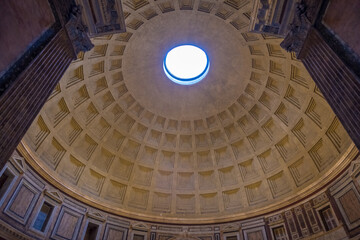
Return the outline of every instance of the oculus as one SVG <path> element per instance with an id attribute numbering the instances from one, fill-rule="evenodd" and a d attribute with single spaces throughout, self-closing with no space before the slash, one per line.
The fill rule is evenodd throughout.
<path id="1" fill-rule="evenodd" d="M 185 85 L 191 85 L 197 83 L 203 79 L 207 74 L 209 70 L 210 64 L 209 58 L 205 52 L 200 48 L 196 46 L 192 45 L 181 45 L 171 49 L 166 55 L 163 62 L 163 68 L 166 75 L 169 79 L 178 84 Z"/>

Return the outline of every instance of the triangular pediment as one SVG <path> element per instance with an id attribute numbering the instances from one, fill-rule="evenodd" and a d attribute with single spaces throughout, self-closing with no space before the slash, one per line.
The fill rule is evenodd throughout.
<path id="1" fill-rule="evenodd" d="M 55 190 L 51 190 L 45 189 L 44 192 L 44 194 L 53 200 L 61 204 L 63 200 L 62 194 L 59 191 Z"/>
<path id="2" fill-rule="evenodd" d="M 350 176 L 356 175 L 359 171 L 360 173 L 360 159 L 358 159 L 353 161 L 352 161 L 349 168 L 348 172 Z"/>
<path id="3" fill-rule="evenodd" d="M 106 220 L 106 217 L 102 214 L 99 212 L 94 211 L 92 210 L 88 210 L 90 211 L 86 213 L 87 217 L 95 219 L 100 221 L 103 222 Z"/>
<path id="4" fill-rule="evenodd" d="M 238 231 L 239 229 L 240 228 L 236 225 L 226 225 L 228 226 L 224 226 L 223 229 L 224 232 Z"/>
<path id="5" fill-rule="evenodd" d="M 14 153 L 13 155 L 10 159 L 10 161 L 12 164 L 20 174 L 24 172 L 25 166 L 25 161 L 23 157 L 15 155 Z"/>
<path id="6" fill-rule="evenodd" d="M 145 224 L 141 223 L 135 223 L 135 225 L 134 223 L 132 227 L 138 229 L 147 229 L 147 226 Z"/>

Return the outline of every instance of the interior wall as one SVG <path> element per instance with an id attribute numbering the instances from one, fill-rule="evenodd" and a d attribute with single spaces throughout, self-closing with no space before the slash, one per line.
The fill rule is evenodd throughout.
<path id="1" fill-rule="evenodd" d="M 151 222 L 144 222 L 115 215 L 92 208 L 60 192 L 33 171 L 16 151 L 0 173 L 0 178 L 6 173 L 8 181 L 2 181 L 0 189 L 0 237 L 7 239 L 120 239 L 158 240 L 173 239 L 239 240 L 284 239 L 300 239 L 304 238 L 319 239 L 347 239 L 359 235 L 360 225 L 360 198 L 360 158 L 355 159 L 344 173 L 326 189 L 294 205 L 289 206 L 276 212 L 254 218 L 246 219 L 228 223 L 201 225 L 170 225 Z M 53 208 L 46 223 L 42 231 L 33 226 L 37 220 L 41 207 L 45 202 Z"/>

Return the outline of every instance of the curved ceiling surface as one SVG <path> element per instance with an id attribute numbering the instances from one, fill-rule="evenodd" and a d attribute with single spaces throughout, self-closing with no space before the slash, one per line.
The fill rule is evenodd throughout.
<path id="1" fill-rule="evenodd" d="M 122 215 L 145 220 L 164 222 L 202 223 L 228 221 L 267 212 L 298 200 L 325 184 L 333 175 L 340 171 L 353 144 L 300 61 L 280 48 L 281 39 L 247 32 L 252 3 L 248 1 L 228 1 L 222 2 L 197 0 L 161 1 L 129 0 L 124 2 L 127 27 L 126 33 L 91 39 L 96 47 L 72 63 L 27 133 L 22 142 L 23 151 L 34 168 L 57 187 L 83 201 L 96 207 Z M 211 61 L 211 68 L 205 79 L 193 86 L 181 86 L 170 81 L 163 72 L 162 63 L 167 51 L 178 44 L 195 44 L 206 51 Z"/>

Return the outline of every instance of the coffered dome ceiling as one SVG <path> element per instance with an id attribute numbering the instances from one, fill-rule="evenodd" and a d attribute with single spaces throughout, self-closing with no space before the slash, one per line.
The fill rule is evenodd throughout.
<path id="1" fill-rule="evenodd" d="M 280 48 L 281 39 L 247 32 L 252 3 L 244 0 L 222 2 L 197 0 L 161 1 L 129 0 L 123 2 L 126 17 L 127 29 L 125 33 L 91 39 L 95 46 L 93 50 L 80 56 L 71 65 L 25 136 L 20 147 L 33 168 L 63 191 L 93 206 L 125 216 L 152 221 L 194 223 L 217 222 L 238 219 L 265 213 L 299 200 L 322 187 L 344 167 L 349 160 L 347 156 L 354 147 L 350 139 L 301 63 Z M 166 52 L 177 45 L 186 43 L 194 44 L 206 50 L 211 62 L 210 70 L 205 79 L 195 85 L 187 86 L 178 85 L 169 80 L 163 72 L 162 64 Z"/>

